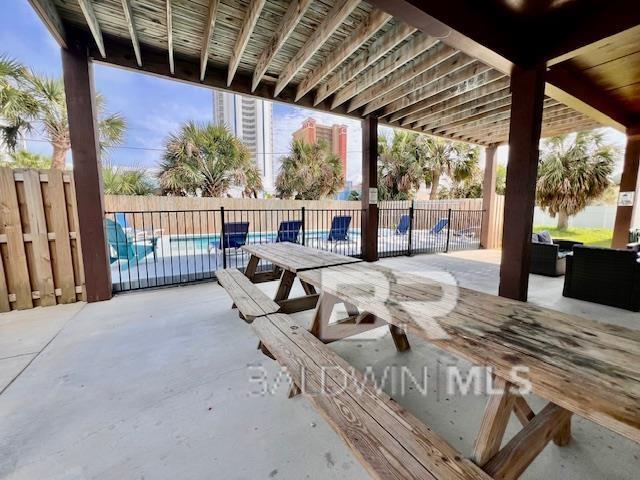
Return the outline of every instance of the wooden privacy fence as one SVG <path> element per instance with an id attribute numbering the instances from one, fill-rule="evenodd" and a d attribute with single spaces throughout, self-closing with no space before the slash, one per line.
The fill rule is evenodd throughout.
<path id="1" fill-rule="evenodd" d="M 0 167 L 0 312 L 66 303 L 71 303 L 84 299 L 84 281 L 73 178 L 70 173 L 57 170 L 25 170 Z"/>

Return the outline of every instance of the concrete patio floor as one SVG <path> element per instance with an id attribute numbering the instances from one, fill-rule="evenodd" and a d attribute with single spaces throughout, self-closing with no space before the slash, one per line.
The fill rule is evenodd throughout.
<path id="1" fill-rule="evenodd" d="M 287 384 L 261 396 L 255 378 L 263 366 L 271 380 L 278 372 L 275 363 L 256 351 L 256 338 L 248 325 L 238 319 L 224 290 L 213 282 L 195 285 L 123 294 L 108 302 L 51 307 L 0 315 L 0 478 L 14 479 L 178 479 L 365 479 L 370 478 L 342 441 L 303 397 L 287 400 Z M 380 377 L 388 365 L 407 366 L 419 376 L 424 365 L 430 367 L 429 394 L 425 397 L 413 388 L 396 399 L 466 455 L 470 455 L 487 397 L 448 395 L 438 388 L 442 365 L 458 365 L 466 370 L 470 365 L 409 336 L 411 351 L 397 354 L 390 337 L 383 333 L 378 336 L 336 342 L 330 346 L 359 369 L 370 365 Z M 522 477 L 526 479 L 637 479 L 640 471 L 640 446 L 588 421 L 574 417 L 572 443 L 561 449 L 550 443 Z M 499 253 L 492 251 L 469 251 L 446 255 L 426 255 L 386 259 L 379 263 L 408 270 L 434 272 L 473 289 L 497 293 Z M 640 328 L 640 314 L 561 297 L 562 280 L 531 275 L 530 302 L 635 329 Z M 309 321 L 309 313 L 295 315 L 300 322 Z M 544 404 L 540 399 L 531 399 L 536 410 Z M 518 425 L 513 420 L 508 430 L 514 433 Z M 265 290 L 273 291 L 276 284 L 264 284 Z"/>

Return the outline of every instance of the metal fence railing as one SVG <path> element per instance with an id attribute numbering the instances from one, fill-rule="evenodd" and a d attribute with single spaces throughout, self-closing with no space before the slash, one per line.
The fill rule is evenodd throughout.
<path id="1" fill-rule="evenodd" d="M 217 270 L 230 267 L 245 268 L 250 256 L 240 248 L 246 244 L 256 244 L 286 241 L 298 243 L 355 257 L 361 256 L 360 230 L 362 213 L 361 209 L 303 209 L 233 210 L 222 208 L 211 210 L 151 211 L 131 211 L 107 212 L 105 217 L 112 281 L 114 291 L 124 291 L 163 286 L 213 279 Z M 259 269 L 270 267 L 261 263 Z"/>
<path id="2" fill-rule="evenodd" d="M 134 211 L 107 212 L 105 218 L 113 287 L 114 291 L 123 291 L 193 282 L 215 278 L 216 270 L 224 268 L 245 268 L 250 256 L 240 247 L 244 245 L 278 242 L 293 242 L 354 257 L 362 256 L 361 227 L 362 209 L 303 209 L 253 209 L 234 210 L 222 208 L 210 210 Z M 381 257 L 439 252 L 463 249 L 479 248 L 480 226 L 482 222 L 482 211 L 449 210 L 431 210 L 411 207 L 379 210 L 378 250 Z M 269 265 L 261 263 L 258 269 L 267 269 Z"/>
<path id="3" fill-rule="evenodd" d="M 404 208 L 380 209 L 379 214 L 378 251 L 380 257 L 386 257 L 402 255 L 410 255 L 418 253 L 431 253 L 480 248 L 480 237 L 483 210 L 435 210 L 410 207 Z"/>

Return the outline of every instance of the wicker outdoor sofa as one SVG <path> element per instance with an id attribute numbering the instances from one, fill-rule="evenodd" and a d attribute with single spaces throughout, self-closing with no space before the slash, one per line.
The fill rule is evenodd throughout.
<path id="1" fill-rule="evenodd" d="M 566 272 L 563 292 L 564 296 L 612 306 L 634 311 L 640 311 L 640 266 L 638 252 L 631 248 L 624 250 L 579 246 L 575 246 L 573 250 L 573 255 L 566 258 Z"/>

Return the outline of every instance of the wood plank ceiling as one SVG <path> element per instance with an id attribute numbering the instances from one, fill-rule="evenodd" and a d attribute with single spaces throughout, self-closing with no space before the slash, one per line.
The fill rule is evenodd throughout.
<path id="1" fill-rule="evenodd" d="M 329 99 L 329 110 L 339 108 L 360 117 L 370 114 L 379 115 L 381 123 L 448 138 L 484 145 L 504 143 L 508 140 L 510 97 L 508 77 L 436 39 L 428 36 L 359 0 L 29 0 L 34 4 L 52 4 L 63 24 L 90 33 L 101 55 L 108 58 L 109 51 L 102 34 L 127 40 L 138 64 L 145 68 L 144 45 L 165 51 L 173 73 L 173 56 L 192 60 L 199 65 L 201 80 L 207 77 L 207 69 L 226 70 L 225 81 L 230 90 L 234 90 L 234 78 L 241 74 L 252 78 L 252 91 L 262 83 L 270 84 L 271 98 L 276 100 L 285 87 L 295 87 L 295 102 L 308 95 L 315 106 Z M 546 98 L 543 120 L 543 137 L 601 126 L 596 121 L 554 100 Z"/>

